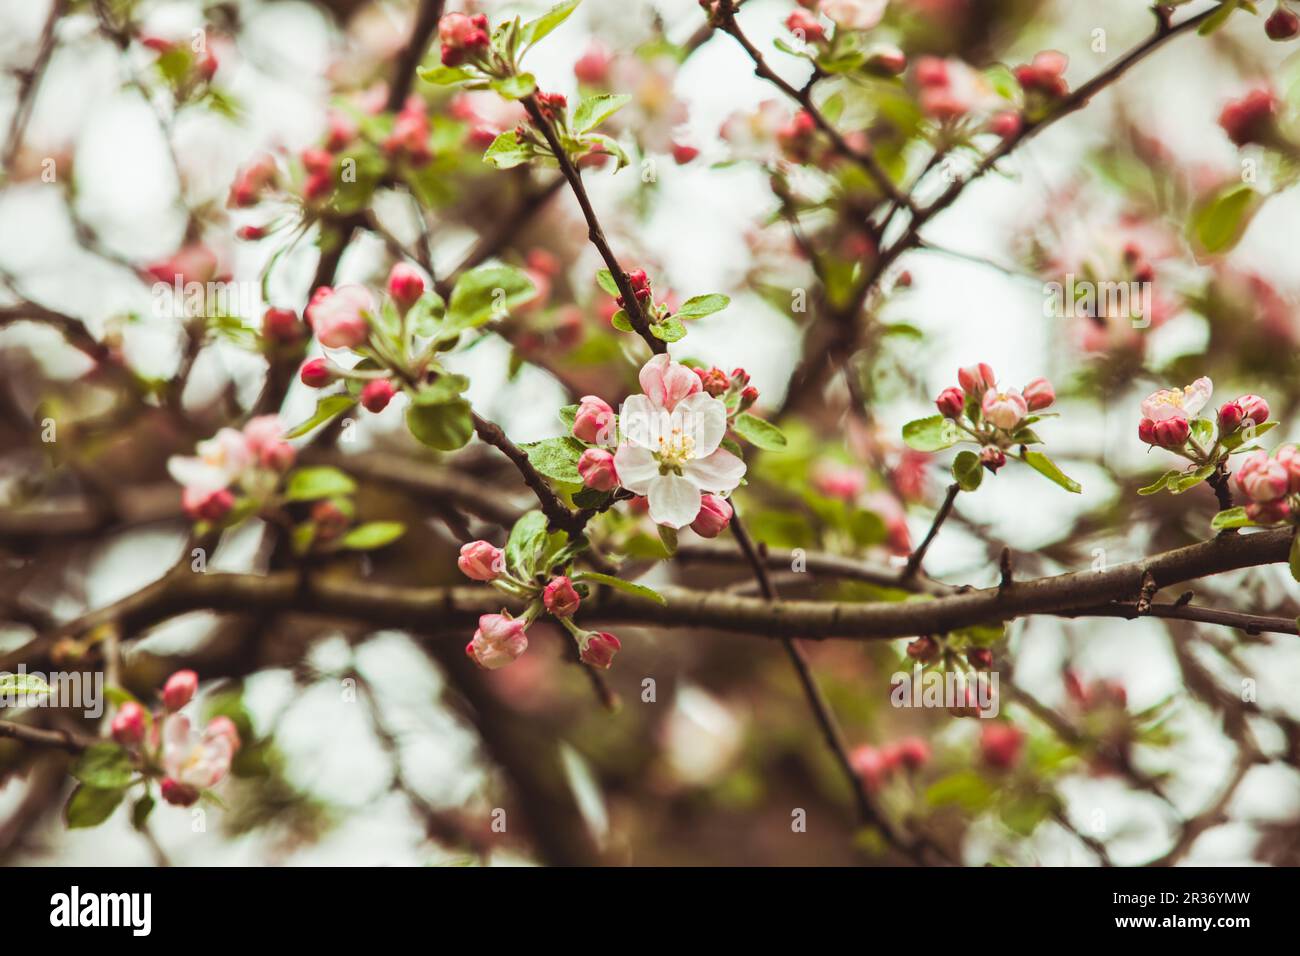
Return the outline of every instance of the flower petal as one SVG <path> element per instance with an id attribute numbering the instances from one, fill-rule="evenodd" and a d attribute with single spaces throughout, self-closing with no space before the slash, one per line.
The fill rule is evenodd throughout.
<path id="1" fill-rule="evenodd" d="M 658 463 L 653 454 L 648 449 L 631 444 L 624 444 L 615 452 L 614 461 L 620 485 L 637 494 L 644 495 L 648 485 L 659 473 Z"/>
<path id="2" fill-rule="evenodd" d="M 733 490 L 746 472 L 746 466 L 743 460 L 724 449 L 718 449 L 705 458 L 689 461 L 683 468 L 683 476 L 703 490 L 714 492 L 725 492 Z"/>
<path id="3" fill-rule="evenodd" d="M 671 361 L 670 357 L 665 353 L 657 355 L 647 362 L 640 371 L 638 377 L 642 390 L 648 398 L 655 406 L 662 407 L 665 403 L 666 394 L 664 376 Z"/>
<path id="4" fill-rule="evenodd" d="M 725 434 L 727 414 L 725 403 L 703 392 L 698 392 L 681 400 L 676 406 L 672 414 L 673 424 L 681 427 L 683 434 L 691 436 L 694 442 L 694 458 L 705 458 L 716 450 Z"/>
<path id="5" fill-rule="evenodd" d="M 225 470 L 205 463 L 200 458 L 180 456 L 173 456 L 168 459 L 167 466 L 170 476 L 183 487 L 205 492 L 218 491 L 228 486 L 229 478 Z"/>
<path id="6" fill-rule="evenodd" d="M 619 425 L 624 441 L 641 447 L 654 449 L 658 447 L 657 438 L 667 433 L 667 412 L 645 395 L 633 395 L 624 400 L 619 413 Z"/>
<path id="7" fill-rule="evenodd" d="M 649 483 L 647 491 L 650 518 L 656 523 L 679 529 L 688 525 L 694 520 L 700 510 L 701 500 L 700 490 L 693 482 L 684 477 L 673 474 L 657 476 Z"/>

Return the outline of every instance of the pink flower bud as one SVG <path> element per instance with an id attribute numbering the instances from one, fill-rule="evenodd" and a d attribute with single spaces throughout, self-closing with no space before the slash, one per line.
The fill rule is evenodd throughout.
<path id="1" fill-rule="evenodd" d="M 1269 458 L 1268 452 L 1260 450 L 1247 455 L 1241 463 L 1235 477 L 1240 489 L 1254 502 L 1270 502 L 1283 497 L 1290 492 L 1291 474 L 1287 466 L 1278 460 Z"/>
<path id="2" fill-rule="evenodd" d="M 315 539 L 322 542 L 327 542 L 337 539 L 351 525 L 351 520 L 346 513 L 333 502 L 328 500 L 322 500 L 314 503 L 311 509 L 310 516 L 311 521 L 315 528 Z"/>
<path id="3" fill-rule="evenodd" d="M 1265 399 L 1257 395 L 1249 394 L 1238 398 L 1236 402 L 1241 408 L 1245 419 L 1252 421 L 1257 426 L 1261 425 L 1268 421 L 1270 410 Z"/>
<path id="4" fill-rule="evenodd" d="M 578 461 L 577 468 L 585 486 L 598 491 L 611 491 L 617 487 L 619 482 L 613 454 L 603 449 L 591 448 L 583 452 Z"/>
<path id="5" fill-rule="evenodd" d="M 1245 506 L 1245 512 L 1248 518 L 1262 525 L 1272 524 L 1288 520 L 1291 514 L 1290 505 L 1286 499 L 1279 499 L 1274 501 L 1264 502 L 1248 502 Z"/>
<path id="6" fill-rule="evenodd" d="M 727 500 L 712 494 L 704 494 L 701 498 L 701 509 L 689 527 L 702 537 L 709 538 L 717 537 L 721 532 L 727 528 L 733 514 L 733 509 Z"/>
<path id="7" fill-rule="evenodd" d="M 978 669 L 985 670 L 991 668 L 993 664 L 993 655 L 990 649 L 983 647 L 974 647 L 967 650 L 967 660 L 974 667 Z"/>
<path id="8" fill-rule="evenodd" d="M 908 61 L 903 51 L 893 46 L 878 46 L 869 51 L 866 62 L 862 65 L 866 71 L 874 75 L 889 77 L 901 75 L 906 69 Z"/>
<path id="9" fill-rule="evenodd" d="M 957 419 L 963 414 L 965 402 L 965 396 L 961 389 L 954 387 L 948 387 L 941 392 L 936 400 L 936 405 L 941 414 L 946 418 Z"/>
<path id="10" fill-rule="evenodd" d="M 1148 418 L 1143 418 L 1139 423 L 1138 434 L 1141 441 L 1152 445 L 1156 444 L 1155 431 L 1155 422 Z"/>
<path id="11" fill-rule="evenodd" d="M 484 14 L 468 15 L 461 13 L 451 13 L 443 16 L 439 22 L 439 38 L 441 45 L 441 59 L 444 65 L 454 67 L 478 56 L 487 51 L 490 41 L 487 18 Z"/>
<path id="12" fill-rule="evenodd" d="M 928 662 L 937 658 L 939 651 L 939 646 L 933 638 L 928 636 L 920 636 L 908 643 L 906 651 L 909 658 L 922 662 Z"/>
<path id="13" fill-rule="evenodd" d="M 612 58 L 608 52 L 598 43 L 593 42 L 587 49 L 585 53 L 575 61 L 574 68 L 575 76 L 580 83 L 591 85 L 603 85 L 607 81 Z"/>
<path id="14" fill-rule="evenodd" d="M 850 765 L 869 791 L 877 791 L 889 775 L 891 769 L 884 753 L 871 745 L 861 745 L 853 750 L 849 756 Z"/>
<path id="15" fill-rule="evenodd" d="M 672 361 L 667 354 L 660 354 L 648 361 L 639 372 L 639 382 L 643 391 L 654 405 L 663 407 L 671 412 L 680 401 L 703 390 L 703 385 L 700 379 L 689 367 Z"/>
<path id="16" fill-rule="evenodd" d="M 1069 90 L 1063 75 L 1069 60 L 1061 53 L 1054 51 L 1046 51 L 1036 54 L 1030 64 L 1016 67 L 1015 76 L 1023 89 L 1040 93 L 1048 97 L 1057 98 L 1065 95 Z"/>
<path id="17" fill-rule="evenodd" d="M 476 540 L 461 546 L 457 567 L 470 579 L 478 581 L 493 581 L 504 569 L 504 552 L 486 540 Z"/>
<path id="18" fill-rule="evenodd" d="M 988 131 L 1003 139 L 1009 139 L 1019 134 L 1023 124 L 1020 114 L 1014 111 L 1003 111 L 994 115 L 987 124 Z"/>
<path id="19" fill-rule="evenodd" d="M 548 612 L 558 617 L 571 617 L 580 606 L 581 600 L 570 579 L 566 576 L 558 576 L 551 579 L 543 590 L 543 603 Z"/>
<path id="20" fill-rule="evenodd" d="M 651 283 L 644 269 L 635 269 L 625 274 L 638 302 L 643 302 L 649 299 L 651 295 Z M 621 294 L 615 300 L 621 308 L 627 306 Z M 665 354 L 662 358 L 668 358 Z"/>
<path id="21" fill-rule="evenodd" d="M 969 396 L 982 398 L 986 391 L 995 386 L 996 382 L 995 374 L 989 365 L 984 362 L 979 364 L 959 369 L 958 374 L 959 383 L 965 394 Z"/>
<path id="22" fill-rule="evenodd" d="M 608 444 L 612 441 L 615 422 L 615 412 L 609 404 L 597 396 L 589 395 L 581 399 L 576 413 L 572 431 L 573 436 L 584 442 L 594 444 Z"/>
<path id="23" fill-rule="evenodd" d="M 1190 434 L 1190 423 L 1186 417 L 1177 417 L 1158 421 L 1153 423 L 1152 430 L 1155 444 L 1168 448 L 1178 448 L 1185 444 Z"/>
<path id="24" fill-rule="evenodd" d="M 1245 418 L 1245 414 L 1241 405 L 1236 402 L 1230 401 L 1223 404 L 1218 411 L 1218 421 L 1221 433 L 1225 435 L 1232 433 L 1237 429 Z"/>
<path id="25" fill-rule="evenodd" d="M 296 312 L 290 309 L 272 307 L 263 314 L 262 330 L 264 337 L 273 343 L 295 343 L 305 336 L 306 331 Z"/>
<path id="26" fill-rule="evenodd" d="M 262 154 L 240 170 L 232 184 L 227 201 L 228 206 L 234 208 L 245 208 L 256 204 L 260 199 L 264 191 L 275 182 L 278 172 L 274 157 L 269 154 Z"/>
<path id="27" fill-rule="evenodd" d="M 1273 138 L 1279 106 L 1277 98 L 1271 90 L 1263 88 L 1252 91 L 1240 100 L 1230 102 L 1223 108 L 1218 121 L 1232 142 L 1239 147 L 1255 143 L 1264 143 Z"/>
<path id="28" fill-rule="evenodd" d="M 182 509 L 187 516 L 196 521 L 216 522 L 221 520 L 230 512 L 234 505 L 234 496 L 228 489 L 211 490 L 206 488 L 185 488 L 182 492 Z"/>
<path id="29" fill-rule="evenodd" d="M 1005 431 L 1012 431 L 1028 414 L 1028 404 L 1023 395 L 1014 389 L 1001 390 L 991 389 L 983 395 L 982 410 L 985 420 Z"/>
<path id="30" fill-rule="evenodd" d="M 581 649 L 580 658 L 583 662 L 591 666 L 602 669 L 609 669 L 616 653 L 621 650 L 621 643 L 617 637 L 611 633 L 605 632 L 594 632 L 589 634 L 586 643 Z"/>
<path id="31" fill-rule="evenodd" d="M 314 358 L 305 363 L 300 371 L 300 379 L 304 385 L 314 388 L 321 388 L 330 384 L 334 379 L 334 373 L 326 358 Z"/>
<path id="32" fill-rule="evenodd" d="M 391 381 L 387 379 L 376 379 L 367 383 L 362 390 L 360 397 L 360 402 L 364 408 L 373 413 L 378 413 L 384 410 L 396 393 Z"/>
<path id="33" fill-rule="evenodd" d="M 796 9 L 786 18 L 785 25 L 789 31 L 807 42 L 817 43 L 826 39 L 825 29 L 814 14 L 802 9 Z"/>
<path id="34" fill-rule="evenodd" d="M 415 268 L 405 263 L 399 262 L 393 265 L 388 278 L 388 293 L 403 311 L 410 307 L 423 295 L 425 288 L 424 279 Z"/>
<path id="35" fill-rule="evenodd" d="M 917 737 L 907 737 L 899 741 L 894 745 L 899 761 L 906 769 L 913 770 L 918 769 L 930 760 L 931 754 L 931 748 L 925 740 Z"/>
<path id="36" fill-rule="evenodd" d="M 115 741 L 124 746 L 136 745 L 144 738 L 145 730 L 145 713 L 140 704 L 134 701 L 127 701 L 120 707 L 111 724 L 111 732 Z"/>
<path id="37" fill-rule="evenodd" d="M 1010 769 L 1018 763 L 1024 743 L 1024 733 L 1013 724 L 1002 722 L 989 722 L 983 726 L 980 743 L 981 754 L 985 762 L 995 768 L 1003 770 Z"/>
<path id="38" fill-rule="evenodd" d="M 329 348 L 353 348 L 365 342 L 369 331 L 369 315 L 375 312 L 374 298 L 368 289 L 357 285 L 348 285 L 333 289 L 323 287 L 317 290 L 306 310 L 306 316 L 322 345 Z"/>
<path id="39" fill-rule="evenodd" d="M 163 702 L 166 709 L 173 712 L 182 708 L 192 699 L 197 690 L 198 684 L 198 677 L 195 671 L 187 669 L 173 673 L 167 680 L 162 691 Z"/>
<path id="40" fill-rule="evenodd" d="M 709 369 L 695 368 L 694 372 L 700 380 L 703 390 L 712 397 L 719 397 L 729 390 L 731 383 L 729 376 L 720 368 L 713 367 Z"/>
<path id="41" fill-rule="evenodd" d="M 753 406 L 756 402 L 759 396 L 759 390 L 753 386 L 746 386 L 741 393 L 738 406 L 738 411 L 744 411 Z"/>
<path id="42" fill-rule="evenodd" d="M 479 627 L 470 643 L 466 646 L 466 653 L 485 669 L 498 669 L 511 663 L 525 652 L 528 646 L 525 623 L 504 613 L 482 615 L 479 620 Z"/>
<path id="43" fill-rule="evenodd" d="M 291 467 L 296 457 L 296 451 L 292 445 L 283 440 L 284 427 L 278 415 L 273 414 L 254 417 L 245 425 L 242 434 L 248 451 L 254 456 L 261 467 L 277 471 L 284 471 Z"/>
<path id="44" fill-rule="evenodd" d="M 195 787 L 180 783 L 168 776 L 161 781 L 160 788 L 161 795 L 164 801 L 172 805 L 186 807 L 192 806 L 199 799 L 200 791 Z"/>
<path id="45" fill-rule="evenodd" d="M 1300 18 L 1294 13 L 1279 4 L 1265 22 L 1265 32 L 1270 39 L 1276 41 L 1285 41 L 1293 38 L 1300 34 Z"/>
<path id="46" fill-rule="evenodd" d="M 1031 381 L 1024 389 L 1023 394 L 1030 411 L 1034 411 L 1049 407 L 1055 400 L 1054 388 L 1048 380 L 1040 377 Z"/>
<path id="47" fill-rule="evenodd" d="M 1278 448 L 1275 454 L 1275 458 L 1287 471 L 1289 478 L 1289 484 L 1288 489 L 1289 493 L 1300 493 L 1300 447 L 1293 444 L 1287 444 Z"/>
<path id="48" fill-rule="evenodd" d="M 700 156 L 700 151 L 697 147 L 687 144 L 673 142 L 671 152 L 675 162 L 679 165 L 684 165 L 688 164 Z"/>
<path id="49" fill-rule="evenodd" d="M 994 474 L 1006 464 L 1006 457 L 1004 452 L 996 447 L 990 446 L 982 449 L 980 455 L 981 465 Z"/>
<path id="50" fill-rule="evenodd" d="M 254 241 L 262 239 L 266 235 L 266 231 L 264 227 L 255 225 L 246 225 L 239 228 L 236 234 L 238 239 L 245 241 Z"/>

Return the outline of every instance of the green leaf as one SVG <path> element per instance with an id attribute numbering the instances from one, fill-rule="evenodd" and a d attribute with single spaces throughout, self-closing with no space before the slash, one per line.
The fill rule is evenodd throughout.
<path id="1" fill-rule="evenodd" d="M 83 828 L 97 826 L 109 817 L 124 798 L 125 793 L 124 789 L 99 789 L 82 784 L 74 790 L 65 806 L 65 820 L 69 828 Z"/>
<path id="2" fill-rule="evenodd" d="M 73 777 L 90 787 L 109 790 L 123 788 L 130 784 L 134 774 L 129 755 L 120 745 L 106 741 L 92 745 L 82 752 L 70 771 Z"/>
<path id="3" fill-rule="evenodd" d="M 971 770 L 962 770 L 934 782 L 925 792 L 925 801 L 932 806 L 959 805 L 969 812 L 975 813 L 985 808 L 993 801 L 995 794 L 991 786 L 978 772 Z"/>
<path id="4" fill-rule="evenodd" d="M 562 24 L 576 9 L 581 0 L 566 0 L 535 19 L 523 24 L 520 33 L 520 38 L 522 49 L 526 50 Z"/>
<path id="5" fill-rule="evenodd" d="M 321 398 L 313 415 L 305 421 L 287 432 L 284 437 L 288 440 L 306 435 L 321 425 L 335 418 L 356 404 L 356 400 L 349 395 L 332 395 Z"/>
<path id="6" fill-rule="evenodd" d="M 950 447 L 961 439 L 962 434 L 955 424 L 943 416 L 937 414 L 928 417 L 911 421 L 903 426 L 902 435 L 904 442 L 915 450 L 926 452 L 934 452 Z"/>
<path id="7" fill-rule="evenodd" d="M 284 494 L 285 501 L 312 501 L 330 497 L 351 495 L 357 489 L 354 480 L 338 468 L 331 466 L 312 466 L 298 469 L 290 475 Z"/>
<path id="8" fill-rule="evenodd" d="M 1157 479 L 1151 484 L 1138 490 L 1138 495 L 1149 495 L 1154 494 L 1165 488 L 1169 482 L 1178 478 L 1183 472 L 1179 470 L 1171 470 L 1166 472 Z"/>
<path id="9" fill-rule="evenodd" d="M 534 572 L 536 556 L 546 539 L 547 519 L 541 511 L 535 510 L 526 513 L 520 517 L 512 528 L 507 543 L 505 551 L 507 566 L 525 579 L 531 578 Z"/>
<path id="10" fill-rule="evenodd" d="M 1223 189 L 1199 205 L 1193 213 L 1190 223 L 1191 236 L 1197 248 L 1208 255 L 1226 252 L 1238 243 L 1262 201 L 1259 195 L 1247 184 L 1237 183 Z"/>
<path id="11" fill-rule="evenodd" d="M 609 295 L 617 297 L 621 294 L 616 282 L 610 270 L 606 269 L 602 269 L 597 272 L 596 277 L 598 286 Z"/>
<path id="12" fill-rule="evenodd" d="M 493 79 L 489 83 L 490 88 L 505 98 L 513 100 L 523 99 L 536 91 L 537 87 L 535 76 L 527 72 Z"/>
<path id="13" fill-rule="evenodd" d="M 576 579 L 593 582 L 609 586 L 619 591 L 664 605 L 668 604 L 666 598 L 651 588 L 621 579 L 617 577 L 597 572 L 582 572 Z"/>
<path id="14" fill-rule="evenodd" d="M 450 67 L 443 65 L 439 65 L 418 70 L 419 77 L 427 82 L 437 85 L 451 85 L 468 81 L 476 78 L 476 73 L 460 67 Z"/>
<path id="15" fill-rule="evenodd" d="M 1221 530 L 1231 528 L 1251 527 L 1256 526 L 1255 522 L 1247 516 L 1245 508 L 1238 506 L 1217 513 L 1212 520 L 1211 524 L 1212 530 Z"/>
<path id="16" fill-rule="evenodd" d="M 687 335 L 687 330 L 685 326 L 676 315 L 672 315 L 662 321 L 650 326 L 651 333 L 663 341 L 670 343 L 678 341 Z"/>
<path id="17" fill-rule="evenodd" d="M 1252 449 L 1254 440 L 1276 427 L 1279 423 L 1275 421 L 1260 423 L 1253 428 L 1243 427 L 1236 432 L 1223 438 L 1221 442 L 1223 448 L 1231 453 L 1236 453 Z"/>
<path id="18" fill-rule="evenodd" d="M 1214 12 L 1202 22 L 1197 31 L 1199 35 L 1206 36 L 1221 28 L 1237 7 L 1239 0 L 1224 0 Z"/>
<path id="19" fill-rule="evenodd" d="M 1215 472 L 1215 465 L 1211 463 L 1186 474 L 1181 474 L 1178 478 L 1169 480 L 1166 484 L 1169 491 L 1173 494 L 1181 494 L 1199 484 Z"/>
<path id="20" fill-rule="evenodd" d="M 142 830 L 146 823 L 149 815 L 152 811 L 155 805 L 155 801 L 151 794 L 146 793 L 135 802 L 132 809 L 132 825 L 137 830 Z"/>
<path id="21" fill-rule="evenodd" d="M 1040 452 L 1025 449 L 1021 456 L 1023 460 L 1038 472 L 1072 493 L 1081 493 L 1081 486 L 1062 472 L 1052 460 Z"/>
<path id="22" fill-rule="evenodd" d="M 787 446 L 787 439 L 779 428 L 767 421 L 745 412 L 736 415 L 732 426 L 735 432 L 759 448 L 767 450 L 781 450 Z"/>
<path id="23" fill-rule="evenodd" d="M 457 282 L 452 292 L 447 314 L 439 334 L 448 334 L 478 327 L 495 318 L 505 317 L 511 308 L 529 300 L 536 295 L 536 289 L 531 279 L 520 269 L 503 265 L 482 265 L 463 274 Z"/>
<path id="24" fill-rule="evenodd" d="M 969 492 L 976 490 L 981 484 L 984 470 L 981 463 L 979 455 L 972 451 L 964 450 L 957 454 L 952 465 L 952 474 L 961 490 Z"/>
<path id="25" fill-rule="evenodd" d="M 574 425 L 579 407 L 576 403 L 560 407 L 558 414 L 559 418 L 564 425 L 567 431 L 571 431 Z"/>
<path id="26" fill-rule="evenodd" d="M 634 332 L 635 330 L 625 310 L 619 309 L 611 318 L 611 324 L 615 329 L 625 332 Z"/>
<path id="27" fill-rule="evenodd" d="M 692 297 L 684 302 L 674 315 L 683 320 L 700 318 L 720 311 L 729 305 L 730 299 L 726 295 L 714 293 Z"/>
<path id="28" fill-rule="evenodd" d="M 600 94 L 584 98 L 574 111 L 571 124 L 574 133 L 579 134 L 585 133 L 595 128 L 624 106 L 632 97 L 627 94 Z"/>
<path id="29" fill-rule="evenodd" d="M 406 411 L 406 423 L 413 436 L 426 446 L 442 451 L 452 451 L 463 447 L 474 433 L 470 404 L 462 399 L 438 404 L 411 404 Z"/>
<path id="30" fill-rule="evenodd" d="M 563 436 L 520 445 L 528 454 L 530 462 L 538 472 L 549 478 L 570 484 L 582 485 L 583 481 L 577 469 L 577 461 L 586 448 L 583 443 L 570 436 Z"/>
<path id="31" fill-rule="evenodd" d="M 657 529 L 660 540 L 669 556 L 675 555 L 678 547 L 678 534 L 677 530 L 666 525 L 657 525 Z"/>
<path id="32" fill-rule="evenodd" d="M 629 159 L 624 149 L 616 140 L 603 134 L 589 132 L 583 135 L 582 142 L 587 149 L 586 153 L 603 153 L 617 158 L 616 172 L 628 165 Z"/>
<path id="33" fill-rule="evenodd" d="M 1293 535 L 1293 538 L 1289 554 L 1289 568 L 1294 579 L 1300 582 L 1300 535 Z"/>
<path id="34" fill-rule="evenodd" d="M 459 400 L 461 395 L 469 386 L 469 380 L 465 376 L 448 373 L 442 373 L 432 382 L 423 386 L 410 398 L 413 404 L 423 406 L 441 405 L 455 402 Z"/>
<path id="35" fill-rule="evenodd" d="M 534 155 L 533 146 L 520 142 L 515 131 L 511 129 L 499 134 L 485 152 L 483 156 L 483 163 L 497 169 L 506 169 L 513 168 L 529 161 Z"/>
<path id="36" fill-rule="evenodd" d="M 32 695 L 43 696 L 51 693 L 51 689 L 46 681 L 40 676 L 32 674 L 0 673 L 0 694 L 17 697 L 18 696 Z"/>
<path id="37" fill-rule="evenodd" d="M 398 539 L 405 533 L 406 527 L 402 522 L 392 521 L 377 521 L 361 524 L 347 532 L 340 541 L 340 547 L 350 550 L 371 550 L 380 548 Z"/>

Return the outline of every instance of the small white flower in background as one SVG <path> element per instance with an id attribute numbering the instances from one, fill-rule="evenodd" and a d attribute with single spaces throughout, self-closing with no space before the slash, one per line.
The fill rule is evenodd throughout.
<path id="1" fill-rule="evenodd" d="M 194 802 L 202 791 L 216 785 L 228 772 L 239 741 L 232 724 L 217 724 L 217 720 L 201 735 L 194 730 L 187 715 L 176 713 L 165 718 L 162 730 L 162 765 L 166 777 L 163 783 L 163 796 L 169 802 L 180 805 L 188 805 Z"/>
<path id="2" fill-rule="evenodd" d="M 614 458 L 620 484 L 629 490 L 648 499 L 650 516 L 655 523 L 679 529 L 692 523 L 700 512 L 702 493 L 726 493 L 736 488 L 747 469 L 742 459 L 719 447 L 727 429 L 727 410 L 723 402 L 701 391 L 698 377 L 691 370 L 660 355 L 648 362 L 639 376 L 646 394 L 631 396 L 623 404 L 620 415 L 622 441 Z"/>

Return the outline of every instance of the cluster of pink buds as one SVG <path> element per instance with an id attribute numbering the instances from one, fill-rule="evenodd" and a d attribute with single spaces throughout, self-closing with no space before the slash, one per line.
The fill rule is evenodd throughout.
<path id="1" fill-rule="evenodd" d="M 860 745 L 848 755 L 852 768 L 863 781 L 869 791 L 877 791 L 893 776 L 900 771 L 913 772 L 926 764 L 931 756 L 930 745 L 919 737 L 906 737 L 878 748 L 870 745 Z"/>
<path id="2" fill-rule="evenodd" d="M 798 39 L 804 42 L 817 44 L 825 41 L 827 37 L 825 28 L 814 12 L 797 7 L 788 17 L 785 22 L 787 29 Z"/>
<path id="3" fill-rule="evenodd" d="M 621 645 L 617 637 L 607 632 L 591 632 L 578 627 L 572 620 L 581 606 L 583 595 L 568 575 L 554 575 L 543 585 L 513 573 L 507 565 L 504 552 L 487 541 L 479 540 L 462 545 L 457 567 L 470 579 L 492 584 L 504 593 L 528 601 L 528 608 L 521 617 L 513 617 L 507 613 L 482 615 L 473 638 L 466 647 L 466 654 L 486 669 L 499 669 L 521 656 L 528 648 L 527 629 L 543 610 L 551 615 L 571 633 L 577 643 L 580 659 L 591 666 L 608 669 Z"/>
<path id="4" fill-rule="evenodd" d="M 413 167 L 425 166 L 432 158 L 429 142 L 431 127 L 425 101 L 419 96 L 410 96 L 395 116 L 392 130 L 383 142 L 383 149 L 392 158 L 405 158 Z"/>
<path id="5" fill-rule="evenodd" d="M 1044 98 L 1052 100 L 1058 99 L 1068 94 L 1068 85 L 1063 77 L 1068 64 L 1068 59 L 1065 55 L 1055 51 L 1044 51 L 1035 55 L 1029 64 L 1018 66 L 1015 70 L 1016 79 L 1027 94 L 1036 94 Z"/>
<path id="6" fill-rule="evenodd" d="M 278 176 L 278 170 L 274 156 L 264 152 L 239 170 L 229 192 L 227 205 L 232 208 L 246 208 L 257 204 L 261 199 L 265 191 L 275 186 Z"/>
<path id="7" fill-rule="evenodd" d="M 651 299 L 652 293 L 650 280 L 644 269 L 635 269 L 626 273 L 629 284 L 639 304 Z M 623 296 L 619 295 L 616 299 L 617 304 L 622 308 L 627 308 Z"/>
<path id="8" fill-rule="evenodd" d="M 306 337 L 307 331 L 306 327 L 295 310 L 271 306 L 263 315 L 262 330 L 263 337 L 270 343 L 280 345 L 291 345 L 300 342 Z"/>
<path id="9" fill-rule="evenodd" d="M 482 14 L 467 15 L 463 13 L 451 13 L 443 16 L 439 22 L 439 39 L 441 46 L 441 60 L 444 65 L 453 67 L 479 59 L 489 48 L 490 38 L 487 17 Z"/>
<path id="10" fill-rule="evenodd" d="M 1296 513 L 1297 501 L 1292 497 L 1300 493 L 1300 447 L 1289 444 L 1277 449 L 1276 456 L 1271 458 L 1267 451 L 1259 450 L 1246 455 L 1238 469 L 1234 479 L 1248 499 L 1245 509 L 1247 517 L 1259 524 L 1271 524 L 1290 519 Z"/>
<path id="11" fill-rule="evenodd" d="M 944 389 L 934 401 L 941 415 L 982 445 L 980 461 L 989 471 L 995 472 L 1006 463 L 1005 449 L 1015 444 L 1024 443 L 1026 436 L 1018 434 L 1022 427 L 1032 421 L 1031 413 L 1047 408 L 1055 402 L 1055 390 L 1046 378 L 1033 379 L 1022 390 L 997 386 L 995 373 L 989 365 L 981 363 L 958 370 L 959 386 Z"/>
<path id="12" fill-rule="evenodd" d="M 729 374 L 717 367 L 693 369 L 699 378 L 704 392 L 715 398 L 722 399 L 729 409 L 737 412 L 744 411 L 753 406 L 759 397 L 759 390 L 750 384 L 750 377 L 744 368 L 736 368 Z"/>
<path id="13" fill-rule="evenodd" d="M 227 716 L 214 717 L 200 734 L 192 730 L 189 718 L 179 712 L 193 699 L 198 687 L 198 676 L 193 670 L 183 670 L 170 675 L 162 691 L 162 710 L 155 714 L 150 713 L 138 702 L 130 700 L 120 706 L 111 723 L 111 735 L 117 743 L 135 753 L 146 771 L 161 775 L 160 793 L 166 802 L 181 806 L 189 806 L 196 802 L 204 791 L 217 784 L 229 771 L 231 762 L 241 743 L 237 728 Z"/>

